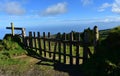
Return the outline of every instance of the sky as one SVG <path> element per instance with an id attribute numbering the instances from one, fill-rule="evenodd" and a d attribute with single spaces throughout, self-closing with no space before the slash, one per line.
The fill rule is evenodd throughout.
<path id="1" fill-rule="evenodd" d="M 115 25 L 119 25 L 120 21 L 120 0 L 0 0 L 0 28 L 5 28 L 6 26 L 10 26 L 10 23 L 13 22 L 15 26 L 24 27 L 45 27 L 49 27 L 67 25 L 80 25 L 82 26 L 91 24 L 95 24 L 100 26 L 104 25 L 104 27 L 110 27 Z M 111 26 L 107 25 L 105 25 L 106 23 L 109 24 L 113 23 L 112 24 Z"/>

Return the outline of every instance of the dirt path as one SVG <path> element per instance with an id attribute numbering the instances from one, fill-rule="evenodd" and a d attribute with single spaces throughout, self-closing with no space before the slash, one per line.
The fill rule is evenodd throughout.
<path id="1" fill-rule="evenodd" d="M 67 66 L 66 64 L 66 66 L 64 65 L 59 65 L 59 64 L 54 66 L 54 69 L 50 69 L 52 68 L 48 65 L 47 67 L 46 62 L 44 66 L 43 64 L 36 67 L 37 66 L 33 66 L 37 64 L 36 63 L 40 62 L 42 60 L 35 58 L 25 55 L 21 55 L 21 56 L 12 57 L 15 59 L 21 59 L 26 61 L 27 60 L 30 66 L 29 65 L 30 69 L 25 72 L 24 75 L 27 76 L 49 76 L 47 75 L 56 76 L 83 76 L 83 74 L 81 70 L 78 71 L 76 68 L 78 67 Z M 22 76 L 22 75 L 23 74 L 19 75 Z"/>
<path id="2" fill-rule="evenodd" d="M 35 58 L 25 55 L 20 55 L 22 56 L 16 56 L 12 58 L 15 59 L 21 59 L 26 60 L 24 59 L 29 59 L 29 63 L 34 64 L 35 64 L 40 61 L 39 59 Z"/>
<path id="3" fill-rule="evenodd" d="M 14 59 L 19 59 L 29 57 L 26 55 L 19 55 L 21 56 L 16 56 L 12 58 Z"/>

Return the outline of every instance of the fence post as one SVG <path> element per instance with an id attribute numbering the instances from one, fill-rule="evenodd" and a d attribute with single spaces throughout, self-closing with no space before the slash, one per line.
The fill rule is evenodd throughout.
<path id="1" fill-rule="evenodd" d="M 32 32 L 29 32 L 29 44 L 31 50 L 33 47 L 32 36 Z"/>
<path id="2" fill-rule="evenodd" d="M 12 36 L 14 36 L 14 25 L 15 24 L 11 23 L 11 26 L 12 30 L 11 28 Z"/>
<path id="3" fill-rule="evenodd" d="M 25 48 L 28 48 L 29 46 L 29 37 L 25 37 Z"/>
<path id="4" fill-rule="evenodd" d="M 83 63 L 85 63 L 88 58 L 88 48 L 89 50 L 88 45 L 89 39 L 88 34 L 85 30 L 84 32 L 84 37 L 83 41 L 84 39 L 83 50 Z"/>
<path id="5" fill-rule="evenodd" d="M 80 37 L 80 33 L 78 33 L 78 38 L 77 42 L 78 40 L 76 47 L 76 65 L 79 65 L 79 47 Z"/>
<path id="6" fill-rule="evenodd" d="M 36 33 L 34 31 L 33 35 L 34 33 L 34 44 L 35 50 L 37 53 L 37 49 L 36 38 Z"/>
<path id="7" fill-rule="evenodd" d="M 51 45 L 50 40 L 48 40 L 48 44 L 49 52 L 49 57 L 51 57 Z M 50 32 L 48 32 L 48 39 L 50 39 Z"/>
<path id="8" fill-rule="evenodd" d="M 56 35 L 55 42 L 54 51 L 53 56 L 53 60 L 55 63 L 56 59 L 56 54 L 57 42 L 57 37 Z"/>
<path id="9" fill-rule="evenodd" d="M 41 45 L 40 34 L 40 32 L 36 33 L 38 34 L 38 44 L 40 56 L 42 56 L 42 52 Z"/>
<path id="10" fill-rule="evenodd" d="M 99 31 L 97 26 L 95 26 L 93 30 L 94 30 L 94 53 L 98 52 L 97 51 L 97 49 L 96 48 L 99 43 Z"/>
<path id="11" fill-rule="evenodd" d="M 78 39 L 80 42 L 81 38 L 81 33 L 79 33 L 79 39 Z"/>
<path id="12" fill-rule="evenodd" d="M 22 37 L 25 37 L 26 35 L 26 33 L 25 28 L 22 28 Z"/>
<path id="13" fill-rule="evenodd" d="M 63 38 L 64 40 L 63 47 L 64 59 L 64 64 L 66 64 L 66 42 L 65 44 L 66 38 L 66 33 L 63 33 Z"/>
<path id="14" fill-rule="evenodd" d="M 70 65 L 73 65 L 73 57 L 72 50 L 72 46 L 73 36 L 73 32 L 71 32 L 70 35 Z"/>
<path id="15" fill-rule="evenodd" d="M 22 42 L 26 48 L 26 42 L 25 38 L 26 36 L 25 32 L 25 28 L 22 28 Z"/>
<path id="16" fill-rule="evenodd" d="M 40 34 L 40 32 L 38 32 L 38 43 L 40 56 L 42 56 L 42 52 L 41 45 Z"/>
<path id="17" fill-rule="evenodd" d="M 44 55 L 46 58 L 46 42 L 45 37 L 46 39 L 45 34 L 45 32 L 43 32 L 43 37 L 44 49 Z"/>
<path id="18" fill-rule="evenodd" d="M 58 36 L 58 46 L 59 56 L 59 60 L 57 61 L 61 62 L 61 35 L 59 31 Z"/>

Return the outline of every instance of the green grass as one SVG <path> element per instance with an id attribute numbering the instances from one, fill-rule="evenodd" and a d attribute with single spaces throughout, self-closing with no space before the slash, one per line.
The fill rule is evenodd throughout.
<path id="1" fill-rule="evenodd" d="M 26 55 L 27 54 L 26 50 L 23 49 L 20 44 L 17 44 L 19 43 L 15 41 L 9 36 L 7 37 L 6 35 L 6 38 L 4 40 L 0 41 L 0 76 L 3 76 L 1 75 L 6 76 L 49 76 L 47 75 L 52 76 L 68 76 L 68 73 L 61 72 L 54 70 L 53 62 L 49 62 L 43 61 L 39 64 L 36 64 L 41 61 L 37 59 Z M 47 65 L 51 65 L 52 66 L 47 66 Z"/>
<path id="2" fill-rule="evenodd" d="M 33 58 L 28 56 L 24 57 L 20 57 L 20 59 L 19 56 L 23 56 L 23 55 L 27 54 L 26 50 L 23 49 L 19 43 L 15 41 L 9 36 L 7 37 L 2 41 L 0 41 L 0 74 L 1 76 L 1 71 L 4 75 L 9 76 L 36 76 L 40 75 L 41 76 L 69 76 L 69 74 L 65 72 L 62 72 L 54 70 L 53 62 L 45 61 L 41 61 L 40 63 L 40 60 L 37 60 Z M 100 33 L 105 33 L 109 34 L 111 32 L 120 32 L 120 27 L 116 27 L 116 28 L 109 30 L 103 31 Z M 79 48 L 79 56 L 82 57 L 83 55 L 83 48 L 81 45 Z M 72 52 L 73 56 L 76 56 L 76 48 L 73 44 Z M 55 42 L 51 42 L 51 51 L 54 52 Z M 66 53 L 69 54 L 70 52 L 70 50 L 69 45 L 66 45 Z M 94 53 L 94 49 L 93 46 L 89 46 L 91 52 Z M 48 52 L 49 50 L 48 43 L 46 40 L 46 48 Z M 61 52 L 64 53 L 63 50 L 63 44 L 61 44 Z M 90 67 L 89 71 L 94 71 L 90 68 L 94 68 L 90 65 L 86 65 Z M 43 44 L 43 40 L 41 40 L 42 49 L 43 48 L 44 48 Z M 59 52 L 58 47 L 58 43 L 57 46 L 56 51 Z M 68 55 L 67 58 L 68 63 L 70 58 Z M 102 38 L 101 40 L 107 39 L 105 38 L 107 37 L 102 37 Z M 36 39 L 37 47 L 38 49 L 38 42 Z M 47 52 L 47 58 L 49 58 L 49 54 Z M 63 55 L 62 57 L 62 63 L 63 61 Z M 33 39 L 33 43 L 34 45 L 34 40 Z M 92 66 L 96 65 L 94 64 L 92 65 Z M 37 52 L 38 54 L 40 53 L 38 52 Z M 43 52 L 42 52 L 43 54 L 45 53 Z M 35 64 L 38 63 L 40 64 Z M 32 46 L 34 47 L 36 46 Z M 102 49 L 104 49 L 103 47 Z M 18 58 L 16 58 L 17 56 Z"/>
<path id="3" fill-rule="evenodd" d="M 83 65 L 83 69 L 85 74 L 85 76 L 120 76 L 120 64 L 119 66 L 120 60 L 119 61 L 120 57 L 120 50 L 119 52 L 120 48 L 119 46 L 120 44 L 120 39 L 119 41 L 120 37 L 120 27 L 119 26 L 112 29 L 106 31 L 105 29 L 105 31 L 108 35 L 105 39 L 101 40 L 101 41 L 97 49 L 98 49 L 95 55 L 87 61 L 88 62 Z"/>
<path id="4" fill-rule="evenodd" d="M 120 26 L 116 26 L 118 27 L 115 27 L 111 29 L 107 29 L 100 31 L 99 30 L 100 36 L 100 40 L 103 40 L 107 38 L 105 37 L 107 37 L 109 33 L 116 32 L 120 32 Z M 104 34 L 104 35 L 103 36 L 103 34 Z"/>

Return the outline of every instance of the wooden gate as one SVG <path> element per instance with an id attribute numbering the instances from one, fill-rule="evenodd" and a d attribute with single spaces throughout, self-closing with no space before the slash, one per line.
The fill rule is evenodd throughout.
<path id="1" fill-rule="evenodd" d="M 14 27 L 13 23 L 11 23 L 11 27 L 7 27 L 7 29 L 11 29 L 13 37 L 14 35 L 14 29 L 17 30 L 21 30 L 22 32 L 22 43 L 24 44 L 24 48 L 31 50 L 33 51 L 27 51 L 29 52 L 33 55 L 37 54 L 40 57 L 44 58 L 49 59 L 54 62 L 58 62 L 60 63 L 74 65 L 78 65 L 86 62 L 87 59 L 90 58 L 93 53 L 96 53 L 96 48 L 98 44 L 99 36 L 99 34 L 97 26 L 96 25 L 93 29 L 93 35 L 94 33 L 93 38 L 94 38 L 92 43 L 92 47 L 91 45 L 91 42 L 89 42 L 89 36 L 88 32 L 85 31 L 83 35 L 83 38 L 81 38 L 81 33 L 77 32 L 76 35 L 74 32 L 68 33 L 70 34 L 62 33 L 64 34 L 59 33 L 55 35 L 51 35 L 49 31 L 47 34 L 47 36 L 45 32 L 44 31 L 41 37 L 40 32 L 29 32 L 29 36 L 26 36 L 25 32 L 25 28 L 22 28 Z M 34 51 L 34 53 L 31 52 Z"/>
<path id="2" fill-rule="evenodd" d="M 82 40 L 80 36 L 81 33 L 78 33 L 78 31 L 75 35 L 74 32 L 68 33 L 70 34 L 62 33 L 64 34 L 59 33 L 55 35 L 50 35 L 50 32 L 47 33 L 47 36 L 45 32 L 44 31 L 41 37 L 40 32 L 29 32 L 29 36 L 26 36 L 23 41 L 24 41 L 25 48 L 33 50 L 35 52 L 41 57 L 49 59 L 55 62 L 64 63 L 64 64 L 77 65 L 84 63 L 92 54 L 96 52 L 96 48 L 98 41 L 99 35 L 97 27 L 95 25 L 94 30 L 94 39 L 93 46 L 90 46 L 91 43 L 90 43 L 88 39 L 89 39 L 89 36 L 87 32 L 84 32 L 84 36 Z"/>

